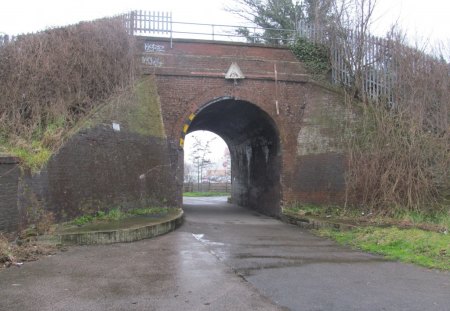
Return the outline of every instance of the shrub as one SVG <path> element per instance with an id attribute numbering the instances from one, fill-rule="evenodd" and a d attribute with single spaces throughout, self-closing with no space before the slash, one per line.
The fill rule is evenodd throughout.
<path id="1" fill-rule="evenodd" d="M 314 74 L 326 74 L 330 70 L 331 66 L 329 56 L 329 50 L 326 46 L 316 43 L 314 43 L 304 38 L 300 38 L 292 45 L 291 49 L 298 59 L 304 63 L 309 71 Z"/>
<path id="2" fill-rule="evenodd" d="M 54 150 L 60 145 L 65 134 L 79 119 L 88 113 L 97 105 L 132 83 L 136 77 L 138 64 L 135 60 L 135 39 L 129 35 L 120 18 L 110 18 L 89 22 L 84 22 L 73 26 L 51 29 L 34 34 L 19 36 L 16 41 L 0 46 L 0 119 L 0 141 L 5 146 L 16 146 L 18 141 L 24 141 L 29 152 L 34 153 L 34 149 L 31 145 L 31 141 L 40 141 L 43 148 Z"/>

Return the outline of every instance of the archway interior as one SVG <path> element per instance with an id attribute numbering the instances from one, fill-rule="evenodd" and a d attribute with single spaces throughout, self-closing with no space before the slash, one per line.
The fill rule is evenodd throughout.
<path id="1" fill-rule="evenodd" d="M 257 106 L 246 101 L 225 98 L 217 100 L 206 105 L 197 113 L 189 128 L 188 133 L 200 130 L 210 131 L 220 136 L 227 144 L 230 151 L 231 159 L 232 192 L 231 196 L 234 203 L 257 210 L 270 215 L 278 215 L 280 203 L 280 150 L 279 135 L 274 123 L 270 116 Z"/>

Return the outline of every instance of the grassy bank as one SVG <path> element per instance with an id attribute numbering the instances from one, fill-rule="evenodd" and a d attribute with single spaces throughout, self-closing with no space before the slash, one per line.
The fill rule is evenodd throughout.
<path id="1" fill-rule="evenodd" d="M 94 215 L 84 215 L 76 218 L 68 224 L 73 225 L 81 226 L 89 223 L 101 221 L 115 221 L 123 219 L 134 216 L 146 216 L 165 215 L 169 213 L 172 209 L 165 207 L 153 207 L 151 208 L 145 208 L 135 209 L 128 211 L 123 211 L 118 208 L 111 209 L 110 211 L 106 212 L 99 211 Z"/>
<path id="2" fill-rule="evenodd" d="M 442 208 L 440 212 L 427 213 L 415 212 L 400 212 L 389 215 L 377 214 L 373 213 L 369 210 L 359 210 L 348 208 L 347 209 L 340 206 L 321 206 L 309 204 L 294 204 L 283 208 L 283 213 L 296 217 L 303 217 L 308 216 L 328 219 L 334 221 L 350 222 L 356 225 L 366 226 L 370 225 L 377 226 L 396 226 L 402 228 L 415 228 L 438 232 L 450 232 L 450 210 Z"/>
<path id="3" fill-rule="evenodd" d="M 347 231 L 339 231 L 328 228 L 320 229 L 315 231 L 318 235 L 334 239 L 341 244 L 346 245 L 369 252 L 386 256 L 387 258 L 404 262 L 417 264 L 429 268 L 435 268 L 450 271 L 450 235 L 442 233 L 428 231 L 417 229 L 401 229 L 394 227 L 383 228 L 369 226 Z"/>
<path id="4" fill-rule="evenodd" d="M 428 214 L 413 212 L 390 215 L 377 215 L 370 212 L 352 209 L 347 209 L 337 206 L 319 206 L 307 204 L 294 204 L 283 209 L 283 213 L 288 216 L 300 219 L 309 218 L 322 220 L 333 223 L 343 223 L 355 226 L 353 230 L 338 230 L 330 228 L 323 228 L 312 231 L 320 236 L 331 238 L 341 244 L 365 251 L 386 256 L 387 258 L 420 265 L 429 268 L 435 268 L 445 270 L 450 270 L 450 237 L 449 233 L 450 223 L 450 214 L 442 208 L 443 212 Z"/>

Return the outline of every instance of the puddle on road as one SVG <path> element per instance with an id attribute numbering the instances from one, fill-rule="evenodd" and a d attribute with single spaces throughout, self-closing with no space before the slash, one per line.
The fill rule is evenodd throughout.
<path id="1" fill-rule="evenodd" d="M 219 242 L 213 242 L 204 238 L 204 234 L 192 234 L 195 239 L 205 244 L 210 245 L 219 246 L 223 246 L 226 244 Z"/>
<path id="2" fill-rule="evenodd" d="M 223 261 L 229 259 L 229 250 L 226 249 L 226 247 L 217 247 L 218 246 L 225 246 L 225 244 L 220 242 L 213 242 L 209 240 L 204 238 L 204 234 L 192 234 L 195 239 L 204 244 L 207 246 L 216 246 L 217 248 L 214 249 L 210 247 L 208 247 L 208 251 L 220 261 Z"/>

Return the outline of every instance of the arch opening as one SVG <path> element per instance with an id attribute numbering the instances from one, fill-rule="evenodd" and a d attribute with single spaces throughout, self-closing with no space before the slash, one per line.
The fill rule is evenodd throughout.
<path id="1" fill-rule="evenodd" d="M 184 149 L 184 183 L 183 192 L 209 192 L 220 193 L 228 196 L 231 191 L 231 159 L 229 149 L 224 140 L 219 136 L 209 131 L 202 130 L 193 132 L 185 136 Z"/>
<path id="2" fill-rule="evenodd" d="M 230 98 L 224 98 L 215 100 L 203 106 L 196 114 L 189 127 L 187 133 L 202 130 L 213 132 L 222 138 L 228 146 L 231 158 L 231 177 L 232 181 L 231 196 L 233 203 L 256 210 L 268 215 L 277 216 L 280 211 L 280 169 L 281 164 L 280 155 L 280 141 L 278 131 L 274 122 L 268 114 L 257 106 L 247 101 Z"/>

